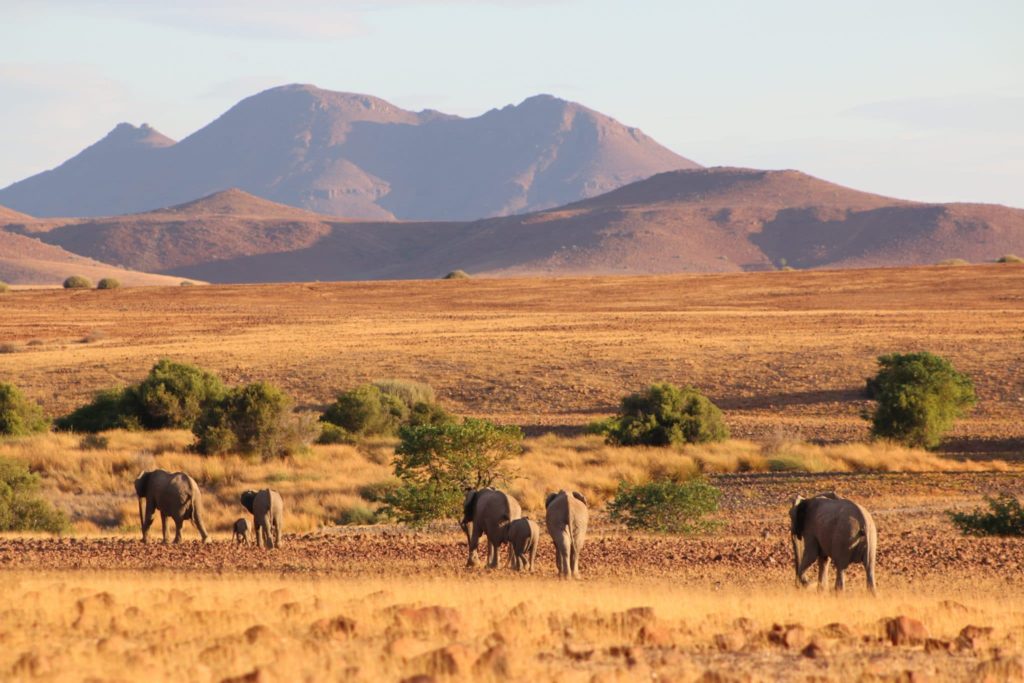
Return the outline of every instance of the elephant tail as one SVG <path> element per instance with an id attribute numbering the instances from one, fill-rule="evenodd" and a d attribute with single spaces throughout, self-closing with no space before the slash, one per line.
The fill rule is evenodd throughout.
<path id="1" fill-rule="evenodd" d="M 199 532 L 203 541 L 207 541 L 208 535 L 202 519 L 202 509 L 201 495 L 196 485 L 193 494 L 191 504 L 191 519 L 194 525 Z"/>

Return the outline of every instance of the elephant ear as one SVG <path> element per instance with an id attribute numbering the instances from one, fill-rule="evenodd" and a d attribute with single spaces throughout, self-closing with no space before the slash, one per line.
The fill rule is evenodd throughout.
<path id="1" fill-rule="evenodd" d="M 135 490 L 138 498 L 142 498 L 146 496 L 146 491 L 149 478 L 152 472 L 145 472 L 140 474 L 135 481 Z"/>
<path id="2" fill-rule="evenodd" d="M 809 501 L 805 500 L 798 496 L 795 500 L 790 512 L 791 520 L 791 534 L 798 539 L 802 539 L 808 511 L 808 505 Z"/>
<path id="3" fill-rule="evenodd" d="M 476 501 L 479 491 L 471 490 L 466 492 L 463 508 L 463 517 L 462 522 L 467 523 L 472 519 Z"/>
<path id="4" fill-rule="evenodd" d="M 556 493 L 550 493 L 546 496 L 545 503 L 545 508 L 549 507 L 553 500 L 560 494 Z"/>
<path id="5" fill-rule="evenodd" d="M 241 504 L 251 513 L 253 513 L 253 506 L 254 500 L 257 495 L 255 491 L 251 490 L 247 490 L 241 494 L 240 499 Z"/>
<path id="6" fill-rule="evenodd" d="M 585 505 L 587 505 L 588 504 L 586 499 L 583 494 L 576 491 L 572 492 L 573 497 L 580 501 L 581 502 Z"/>

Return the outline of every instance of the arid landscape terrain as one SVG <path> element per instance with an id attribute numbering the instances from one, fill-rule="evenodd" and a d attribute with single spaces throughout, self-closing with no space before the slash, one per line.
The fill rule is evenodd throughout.
<path id="1" fill-rule="evenodd" d="M 1024 546 L 1019 539 L 963 537 L 946 514 L 981 507 L 986 496 L 1024 494 L 1021 453 L 1024 394 L 1021 353 L 1024 270 L 1012 263 L 980 266 L 736 274 L 143 288 L 108 291 L 19 290 L 2 295 L 0 373 L 56 416 L 83 402 L 97 389 L 138 381 L 161 356 L 197 363 L 233 383 L 265 379 L 284 387 L 304 408 L 321 409 L 339 391 L 371 379 L 398 377 L 429 382 L 450 411 L 522 425 L 530 436 L 509 487 L 531 517 L 543 519 L 543 494 L 561 487 L 584 491 L 595 512 L 577 583 L 557 581 L 550 540 L 544 535 L 534 573 L 465 568 L 465 540 L 454 521 L 413 529 L 391 524 L 351 524 L 373 513 L 365 492 L 390 477 L 393 440 L 313 447 L 309 453 L 276 462 L 190 453 L 188 432 L 112 432 L 99 445 L 72 434 L 49 434 L 0 442 L 0 453 L 42 474 L 42 493 L 71 516 L 72 537 L 11 536 L 0 539 L 0 567 L 3 571 L 0 672 L 12 679 L 172 677 L 175 671 L 191 680 L 392 680 L 507 679 L 735 681 L 788 680 L 1019 680 L 1024 670 Z M 980 403 L 935 454 L 868 442 L 863 384 L 881 353 L 923 349 L 942 354 L 974 379 Z M 878 597 L 866 594 L 862 569 L 851 569 L 845 596 L 794 589 L 787 510 L 794 495 L 829 490 L 854 499 L 873 512 L 879 529 Z M 613 413 L 621 395 L 660 380 L 699 386 L 723 409 L 733 440 L 678 450 L 613 447 L 580 432 L 588 422 Z M 619 481 L 676 472 L 701 471 L 723 492 L 716 531 L 689 537 L 629 532 L 611 522 L 603 510 Z M 212 543 L 202 545 L 189 525 L 182 546 L 140 545 L 132 480 L 138 471 L 153 466 L 190 471 L 203 489 Z M 268 485 L 280 490 L 288 505 L 283 546 L 268 552 L 228 541 L 240 490 Z"/>

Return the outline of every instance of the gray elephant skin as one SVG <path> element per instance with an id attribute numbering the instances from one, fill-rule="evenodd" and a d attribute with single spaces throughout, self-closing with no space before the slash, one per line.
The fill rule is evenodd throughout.
<path id="1" fill-rule="evenodd" d="M 249 526 L 247 520 L 243 518 L 239 518 L 233 525 L 233 539 L 239 544 L 244 544 L 248 542 L 249 530 Z"/>
<path id="2" fill-rule="evenodd" d="M 509 523 L 508 537 L 510 548 L 510 558 L 513 568 L 517 571 L 527 570 L 532 572 L 537 548 L 539 543 L 540 533 L 539 527 L 536 522 L 526 517 L 522 517 Z"/>
<path id="3" fill-rule="evenodd" d="M 281 527 L 283 522 L 283 500 L 277 491 L 269 489 L 264 489 L 259 491 L 248 490 L 242 493 L 240 499 L 241 503 L 253 516 L 253 528 L 256 546 L 260 546 L 261 542 L 265 548 L 270 549 L 280 546 Z"/>
<path id="4" fill-rule="evenodd" d="M 824 589 L 829 560 L 835 565 L 836 574 L 835 589 L 841 591 L 844 587 L 844 572 L 852 564 L 861 563 L 865 568 L 868 588 L 873 594 L 875 590 L 874 572 L 877 543 L 877 530 L 872 517 L 868 511 L 856 503 L 830 492 L 817 495 L 807 499 L 797 496 L 790 510 L 791 530 L 796 578 L 799 585 L 806 585 L 810 582 L 803 577 L 810 565 L 818 563 L 818 589 Z"/>
<path id="5" fill-rule="evenodd" d="M 488 543 L 488 568 L 497 568 L 500 546 L 507 542 L 510 522 L 521 517 L 521 507 L 514 497 L 491 487 L 467 492 L 463 507 L 463 516 L 460 525 L 466 535 L 469 547 L 467 567 L 473 567 L 476 563 L 476 552 L 481 535 L 486 535 Z"/>
<path id="6" fill-rule="evenodd" d="M 141 474 L 135 481 L 135 490 L 138 501 L 143 544 L 147 542 L 149 529 L 152 524 L 154 512 L 159 511 L 161 516 L 163 543 L 168 543 L 168 533 L 167 520 L 172 519 L 175 524 L 175 532 L 174 543 L 181 543 L 181 528 L 184 520 L 191 520 L 201 535 L 203 542 L 207 542 L 208 536 L 202 520 L 202 498 L 200 489 L 194 479 L 182 472 L 172 473 L 159 469 Z M 146 502 L 144 511 L 143 498 Z"/>
<path id="7" fill-rule="evenodd" d="M 556 555 L 556 564 L 560 578 L 579 578 L 579 557 L 585 542 L 589 517 L 586 499 L 581 493 L 574 491 L 570 494 L 562 490 L 557 493 L 550 493 L 546 499 L 546 527 L 554 542 Z"/>

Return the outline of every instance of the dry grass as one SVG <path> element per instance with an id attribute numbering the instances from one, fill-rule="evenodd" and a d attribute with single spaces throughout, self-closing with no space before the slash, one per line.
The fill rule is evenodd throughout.
<path id="1" fill-rule="evenodd" d="M 202 487 L 207 526 L 225 533 L 236 518 L 245 514 L 237 499 L 244 489 L 270 487 L 279 490 L 287 504 L 287 531 L 305 532 L 363 517 L 376 507 L 359 495 L 365 485 L 393 481 L 391 466 L 395 439 L 369 440 L 358 445 L 313 446 L 305 453 L 288 459 L 266 461 L 238 456 L 202 456 L 188 451 L 194 437 L 186 431 L 129 432 L 113 431 L 92 439 L 60 432 L 0 441 L 0 457 L 12 457 L 42 474 L 45 494 L 70 515 L 77 533 L 117 530 L 129 534 L 137 534 L 138 514 L 131 481 L 139 472 L 157 467 L 190 473 Z M 594 505 L 602 505 L 613 496 L 620 480 L 635 482 L 662 477 L 685 478 L 697 473 L 715 474 L 743 472 L 868 472 L 1007 471 L 1011 467 L 1002 461 L 961 462 L 884 443 L 819 446 L 786 441 L 765 446 L 738 440 L 678 449 L 612 447 L 596 436 L 569 438 L 547 435 L 526 440 L 524 456 L 514 463 L 508 486 L 526 510 L 541 511 L 546 493 L 563 488 L 582 491 Z"/>
<path id="2" fill-rule="evenodd" d="M 87 679 L 212 681 L 251 674 L 251 680 L 328 680 L 383 681 L 426 673 L 440 679 L 609 681 L 624 680 L 732 680 L 806 680 L 809 675 L 821 680 L 895 680 L 911 671 L 936 681 L 977 679 L 999 652 L 1004 670 L 1012 674 L 1024 630 L 1024 611 L 1006 608 L 1019 588 L 999 593 L 969 582 L 890 593 L 878 601 L 854 594 L 838 598 L 763 586 L 757 591 L 711 590 L 670 581 L 592 582 L 573 584 L 524 577 L 429 579 L 389 576 L 386 564 L 377 578 L 306 579 L 269 576 L 231 577 L 146 574 L 11 573 L 0 584 L 4 645 L 0 650 L 0 676 L 54 680 Z M 925 652 L 921 645 L 892 647 L 884 638 L 883 620 L 900 614 L 921 620 L 934 642 L 955 651 Z M 962 651 L 951 646 L 967 624 L 992 628 L 992 633 Z M 815 659 L 798 655 L 810 642 L 819 649 Z"/>

